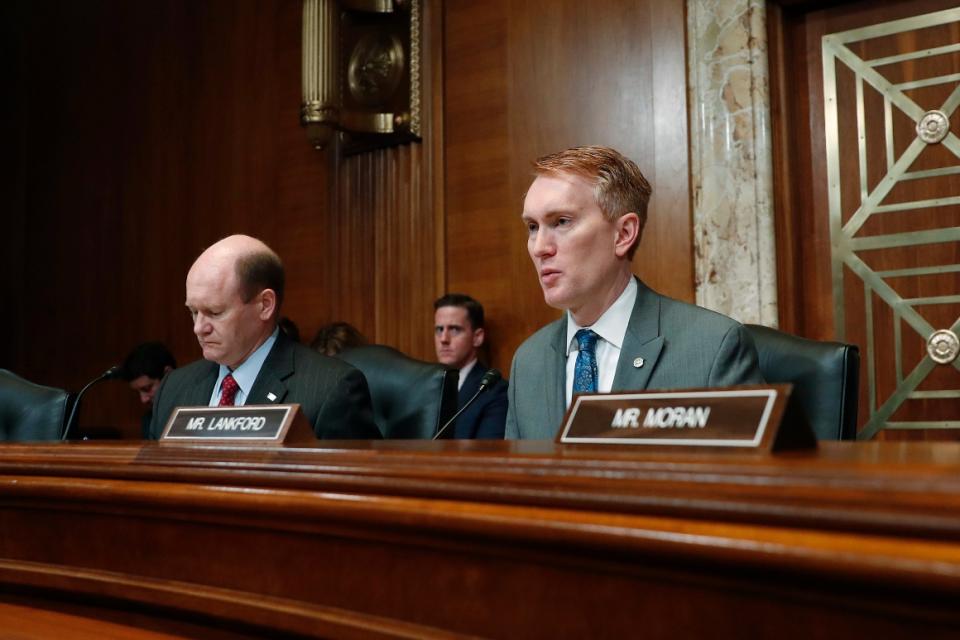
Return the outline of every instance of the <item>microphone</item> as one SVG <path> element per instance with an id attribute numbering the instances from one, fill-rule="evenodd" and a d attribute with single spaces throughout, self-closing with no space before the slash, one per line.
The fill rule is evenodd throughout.
<path id="1" fill-rule="evenodd" d="M 497 383 L 502 377 L 500 372 L 496 369 L 490 369 L 486 371 L 481 379 L 479 387 L 476 393 L 441 427 L 432 439 L 434 440 L 439 439 L 442 435 L 455 421 L 477 398 L 483 391 Z"/>
<path id="2" fill-rule="evenodd" d="M 66 423 L 61 437 L 61 441 L 65 441 L 67 437 L 75 416 L 77 412 L 80 401 L 83 395 L 90 387 L 104 380 L 113 379 L 122 377 L 123 371 L 122 367 L 115 365 L 96 378 L 85 385 L 77 395 L 72 406 L 69 418 Z"/>

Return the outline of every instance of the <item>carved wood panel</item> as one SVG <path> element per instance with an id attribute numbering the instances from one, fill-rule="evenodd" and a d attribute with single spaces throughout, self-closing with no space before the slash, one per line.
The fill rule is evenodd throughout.
<path id="1" fill-rule="evenodd" d="M 937 364 L 926 347 L 937 330 L 957 330 L 960 306 L 960 168 L 955 110 L 960 98 L 960 24 L 955 3 L 938 0 L 881 3 L 849 2 L 822 9 L 822 3 L 784 2 L 771 13 L 773 115 L 775 137 L 781 325 L 788 330 L 818 339 L 839 339 L 859 344 L 862 354 L 859 438 L 904 439 L 957 439 L 960 433 L 946 428 L 960 426 L 960 377 L 955 363 Z M 925 142 L 917 131 L 931 132 L 927 112 L 944 111 L 946 136 L 938 142 Z"/>

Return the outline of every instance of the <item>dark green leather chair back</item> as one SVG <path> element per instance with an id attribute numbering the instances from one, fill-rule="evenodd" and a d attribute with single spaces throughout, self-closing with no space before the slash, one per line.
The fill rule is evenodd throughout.
<path id="1" fill-rule="evenodd" d="M 66 391 L 34 384 L 23 379 L 7 370 L 0 369 L 0 441 L 38 441 L 59 440 L 69 409 L 69 395 Z"/>
<path id="2" fill-rule="evenodd" d="M 344 350 L 339 357 L 361 371 L 367 380 L 370 391 L 375 420 L 385 439 L 430 439 L 447 420 L 456 413 L 458 372 L 436 363 L 429 363 L 414 359 L 393 348 L 382 345 L 365 345 Z"/>
<path id="3" fill-rule="evenodd" d="M 852 440 L 856 438 L 856 431 L 859 395 L 859 376 L 860 354 L 857 346 L 843 343 L 810 340 L 758 325 L 745 325 L 753 338 L 758 352 L 761 372 L 768 383 L 792 383 L 794 387 L 793 395 L 818 439 L 825 440 Z"/>

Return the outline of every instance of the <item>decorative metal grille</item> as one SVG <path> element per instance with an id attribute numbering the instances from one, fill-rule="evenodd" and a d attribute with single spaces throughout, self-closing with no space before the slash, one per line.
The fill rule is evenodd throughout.
<path id="1" fill-rule="evenodd" d="M 895 70 L 908 63 L 914 71 L 923 69 L 925 59 L 960 53 L 960 44 L 951 43 L 872 59 L 853 53 L 863 41 L 960 22 L 960 9 L 952 9 L 823 36 L 822 40 L 826 146 L 834 308 L 838 337 L 845 340 L 847 305 L 844 294 L 844 266 L 862 282 L 866 304 L 866 336 L 865 355 L 870 415 L 857 437 L 864 440 L 887 428 L 913 429 L 960 428 L 960 419 L 893 422 L 889 419 L 907 399 L 960 399 L 960 389 L 918 391 L 919 385 L 939 366 L 949 366 L 960 372 L 957 337 L 960 326 L 960 316 L 947 328 L 936 329 L 922 313 L 934 305 L 954 305 L 960 302 L 960 294 L 904 298 L 889 280 L 960 272 L 960 263 L 874 271 L 861 252 L 938 243 L 960 242 L 960 193 L 931 199 L 889 203 L 885 200 L 900 182 L 960 174 L 960 140 L 949 128 L 960 104 L 960 72 L 913 80 L 898 78 Z M 837 74 L 841 64 L 854 74 L 856 98 L 857 149 L 859 156 L 859 176 L 841 172 Z M 895 390 L 878 405 L 877 392 L 877 344 L 873 314 L 873 300 L 877 297 L 890 307 L 894 318 Z M 886 168 L 883 177 L 872 188 L 867 177 L 867 111 L 864 104 L 865 83 L 883 97 Z M 878 235 L 863 234 L 864 225 L 873 217 L 938 207 L 954 207 L 945 218 L 958 224 L 951 226 Z M 928 354 L 910 371 L 903 372 L 901 326 L 903 322 L 927 343 Z M 952 165 L 911 172 L 911 167 L 927 146 L 936 144 L 950 151 Z M 917 136 L 899 155 L 894 149 L 894 108 L 916 123 Z M 934 85 L 955 85 L 943 104 L 921 106 L 905 92 Z M 842 212 L 842 186 L 859 179 L 860 203 L 844 223 Z M 923 34 L 901 39 L 922 48 Z"/>

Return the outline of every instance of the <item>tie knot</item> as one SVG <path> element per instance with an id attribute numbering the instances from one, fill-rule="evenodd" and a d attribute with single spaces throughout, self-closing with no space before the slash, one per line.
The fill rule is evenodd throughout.
<path id="1" fill-rule="evenodd" d="M 597 340 L 599 336 L 591 330 L 587 329 L 581 329 L 576 332 L 575 337 L 578 343 L 579 349 L 581 351 L 590 353 L 594 353 Z"/>

